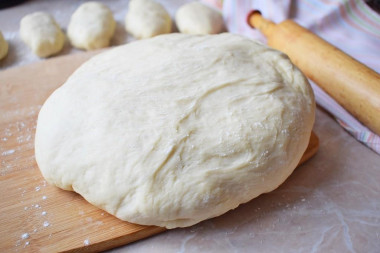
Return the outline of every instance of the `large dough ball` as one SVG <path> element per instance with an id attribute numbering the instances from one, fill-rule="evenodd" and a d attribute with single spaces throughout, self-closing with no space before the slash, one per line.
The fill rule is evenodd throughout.
<path id="1" fill-rule="evenodd" d="M 4 38 L 0 30 L 0 60 L 4 58 L 5 58 L 6 54 L 7 56 L 8 50 L 8 44 Z"/>
<path id="2" fill-rule="evenodd" d="M 39 114 L 35 142 L 36 160 L 47 181 L 63 189 L 76 191 L 91 203 L 124 220 L 140 224 L 164 226 L 168 228 L 189 226 L 206 219 L 220 215 L 266 192 L 274 190 L 291 174 L 306 149 L 313 125 L 315 104 L 312 91 L 306 79 L 285 55 L 256 42 L 239 36 L 228 34 L 201 36 L 170 34 L 131 43 L 111 50 L 94 57 L 83 65 L 59 88 L 46 101 Z"/>
<path id="3" fill-rule="evenodd" d="M 53 17 L 47 13 L 43 12 L 34 12 L 36 13 L 29 14 L 22 18 L 20 25 L 20 35 L 25 44 L 29 46 L 33 53 L 40 57 L 47 57 L 55 54 L 62 50 L 64 45 L 64 41 L 65 37 L 59 26 L 55 21 Z"/>
<path id="4" fill-rule="evenodd" d="M 176 13 L 175 18 L 176 24 L 178 28 L 181 33 L 194 34 L 202 35 L 209 34 L 216 34 L 222 32 L 224 28 L 224 23 L 222 15 L 218 11 L 199 2 L 190 2 L 180 7 Z"/>
<path id="5" fill-rule="evenodd" d="M 135 37 L 139 39 L 143 39 L 153 37 L 157 35 L 163 34 L 171 32 L 172 24 L 170 16 L 163 6 L 159 3 L 153 0 L 130 0 L 129 6 L 127 14 L 125 20 L 125 24 L 126 30 L 130 33 Z"/>
<path id="6" fill-rule="evenodd" d="M 115 32 L 116 24 L 111 11 L 108 7 L 101 3 L 97 2 L 86 2 L 79 6 L 77 10 L 75 11 L 71 17 L 67 32 L 71 43 L 75 47 L 87 50 L 92 50 L 102 48 L 109 46 L 111 40 Z"/>

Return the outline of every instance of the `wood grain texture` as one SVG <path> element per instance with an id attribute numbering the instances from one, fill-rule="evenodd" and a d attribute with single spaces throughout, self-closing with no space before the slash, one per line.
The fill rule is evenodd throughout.
<path id="1" fill-rule="evenodd" d="M 76 193 L 64 191 L 47 184 L 40 173 L 34 158 L 34 138 L 37 116 L 42 104 L 51 93 L 64 82 L 71 73 L 83 62 L 99 52 L 90 52 L 54 58 L 30 65 L 0 72 L 0 184 L 0 252 L 91 252 L 104 250 L 123 245 L 147 237 L 165 230 L 164 228 L 152 226 L 142 226 L 122 221 L 88 203 Z M 310 144 L 301 163 L 309 158 L 318 150 L 318 138 L 312 133 Z"/>

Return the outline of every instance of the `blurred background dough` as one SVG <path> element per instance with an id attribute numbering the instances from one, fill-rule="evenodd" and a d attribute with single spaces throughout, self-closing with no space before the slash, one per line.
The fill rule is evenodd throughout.
<path id="1" fill-rule="evenodd" d="M 128 12 L 125 18 L 125 26 L 126 30 L 136 38 L 141 39 L 153 37 L 157 35 L 162 34 L 170 33 L 172 28 L 172 24 L 171 17 L 163 6 L 159 3 L 153 0 L 132 0 L 129 4 Z"/>
<path id="2" fill-rule="evenodd" d="M 194 34 L 204 35 L 207 34 L 216 34 L 222 32 L 224 29 L 224 23 L 222 14 L 216 10 L 203 4 L 199 2 L 191 2 L 180 7 L 176 14 L 175 18 L 176 24 L 178 28 L 181 33 Z"/>
<path id="3" fill-rule="evenodd" d="M 81 49 L 90 50 L 102 48 L 109 46 L 111 40 L 113 36 L 115 31 L 116 25 L 113 15 L 111 11 L 108 7 L 101 3 L 97 2 L 86 2 L 78 7 L 71 17 L 67 32 L 70 41 L 73 46 Z"/>
<path id="4" fill-rule="evenodd" d="M 64 44 L 64 40 L 65 36 L 61 29 L 52 16 L 47 13 L 43 12 L 34 12 L 36 13 L 29 14 L 22 18 L 20 24 L 20 35 L 25 44 L 31 49 L 33 53 L 40 57 L 47 57 L 57 53 L 62 50 Z"/>

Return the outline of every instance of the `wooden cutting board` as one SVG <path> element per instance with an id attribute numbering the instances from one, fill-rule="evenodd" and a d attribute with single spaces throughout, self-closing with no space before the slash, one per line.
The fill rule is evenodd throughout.
<path id="1" fill-rule="evenodd" d="M 37 115 L 43 103 L 50 94 L 65 81 L 70 74 L 83 62 L 99 52 L 88 52 L 49 59 L 37 63 L 0 72 L 0 217 L 0 252 L 16 251 L 21 252 L 89 252 L 105 250 L 126 244 L 166 230 L 164 228 L 152 226 L 141 226 L 122 221 L 88 203 L 78 194 L 61 190 L 47 184 L 40 173 L 34 158 L 34 138 Z M 318 139 L 313 132 L 308 149 L 303 156 L 301 163 L 310 158 L 318 150 Z"/>

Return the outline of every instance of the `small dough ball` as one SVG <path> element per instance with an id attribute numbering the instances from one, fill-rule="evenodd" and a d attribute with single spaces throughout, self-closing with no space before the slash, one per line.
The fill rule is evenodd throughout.
<path id="1" fill-rule="evenodd" d="M 42 57 L 47 57 L 57 53 L 63 49 L 65 37 L 61 29 L 52 16 L 47 13 L 43 12 L 36 12 L 23 17 L 20 23 L 20 32 L 21 38 L 30 48 L 37 56 Z"/>
<path id="2" fill-rule="evenodd" d="M 0 60 L 4 58 L 7 55 L 8 51 L 8 44 L 4 38 L 0 30 Z"/>
<path id="3" fill-rule="evenodd" d="M 129 8 L 125 20 L 125 26 L 126 30 L 130 33 L 136 38 L 141 39 L 153 37 L 157 35 L 162 34 L 170 33 L 172 26 L 171 17 L 163 6 L 159 3 L 155 1 L 151 0 L 131 0 L 129 4 Z"/>
<path id="4" fill-rule="evenodd" d="M 70 21 L 68 28 L 68 36 L 72 45 L 76 47 L 81 49 L 90 50 L 102 48 L 109 46 L 111 38 L 113 37 L 115 31 L 116 25 L 113 15 L 110 9 L 106 6 L 101 3 L 95 2 L 86 2 L 80 6 L 72 15 Z"/>
<path id="5" fill-rule="evenodd" d="M 224 28 L 224 24 L 222 15 L 218 11 L 199 2 L 192 2 L 182 6 L 177 12 L 175 18 L 178 29 L 182 33 L 203 35 L 208 34 L 216 34 L 222 32 Z"/>

